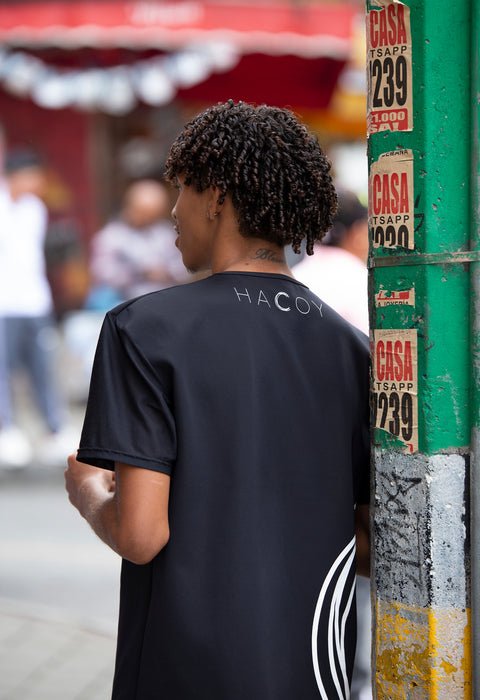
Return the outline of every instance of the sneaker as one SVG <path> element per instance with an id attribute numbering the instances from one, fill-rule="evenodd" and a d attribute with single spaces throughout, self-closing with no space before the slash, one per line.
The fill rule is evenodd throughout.
<path id="1" fill-rule="evenodd" d="M 27 466 L 32 462 L 33 454 L 32 448 L 29 441 L 21 430 L 15 426 L 9 426 L 0 430 L 0 468 L 22 468 Z"/>

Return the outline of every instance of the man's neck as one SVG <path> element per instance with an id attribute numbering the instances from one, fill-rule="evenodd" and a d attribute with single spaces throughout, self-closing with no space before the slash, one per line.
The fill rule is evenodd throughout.
<path id="1" fill-rule="evenodd" d="M 283 274 L 294 277 L 286 261 L 284 247 L 258 237 L 243 236 L 239 229 L 237 213 L 233 206 L 230 196 L 227 195 L 220 212 L 211 219 L 214 228 L 211 261 L 211 269 L 212 273 L 228 271 L 244 271 Z"/>
<path id="2" fill-rule="evenodd" d="M 284 248 L 278 246 L 263 239 L 251 239 L 245 238 L 243 245 L 238 248 L 234 248 L 229 251 L 223 251 L 223 255 L 219 259 L 215 260 L 212 266 L 212 272 L 235 271 L 244 271 L 282 274 L 293 277 L 293 275 L 286 261 Z"/>

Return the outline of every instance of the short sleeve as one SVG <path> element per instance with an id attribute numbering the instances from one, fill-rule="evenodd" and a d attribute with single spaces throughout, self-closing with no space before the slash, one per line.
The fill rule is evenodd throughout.
<path id="1" fill-rule="evenodd" d="M 113 471 L 115 462 L 121 462 L 163 473 L 171 474 L 176 455 L 176 432 L 171 399 L 167 396 L 159 373 L 145 357 L 126 329 L 119 327 L 117 314 L 110 312 L 105 318 L 96 350 L 86 411 L 78 455 L 78 460 Z"/>

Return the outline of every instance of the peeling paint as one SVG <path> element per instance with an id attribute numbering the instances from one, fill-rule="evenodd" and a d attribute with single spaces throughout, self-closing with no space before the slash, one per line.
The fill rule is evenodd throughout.
<path id="1" fill-rule="evenodd" d="M 378 594 L 382 599 L 424 607 L 434 604 L 444 607 L 465 608 L 470 604 L 467 596 L 469 571 L 465 556 L 467 537 L 465 510 L 465 492 L 467 476 L 466 456 L 458 454 L 441 454 L 428 457 L 421 454 L 410 455 L 387 451 L 377 450 L 375 454 L 375 473 L 374 544 L 373 573 Z"/>
<path id="2" fill-rule="evenodd" d="M 374 558 L 373 563 L 377 615 L 375 638 L 377 698 L 393 699 L 425 698 L 439 700 L 466 699 L 471 697 L 469 587 L 469 571 L 466 559 L 465 488 L 467 474 L 466 457 L 460 454 L 410 455 L 378 450 L 375 454 Z"/>
<path id="3" fill-rule="evenodd" d="M 470 700 L 472 696 L 471 685 L 470 640 L 470 610 L 418 608 L 401 604 L 377 600 L 376 615 L 376 684 L 378 700 L 417 700 L 425 698 L 439 700 Z"/>
<path id="4" fill-rule="evenodd" d="M 443 670 L 448 674 L 452 674 L 458 670 L 458 668 L 454 666 L 446 660 L 442 658 L 440 665 Z"/>

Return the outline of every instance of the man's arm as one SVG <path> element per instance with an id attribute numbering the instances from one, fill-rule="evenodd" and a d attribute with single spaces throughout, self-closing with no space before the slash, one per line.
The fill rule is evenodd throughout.
<path id="1" fill-rule="evenodd" d="M 136 564 L 145 564 L 151 561 L 167 543 L 169 538 L 168 508 L 170 477 L 165 474 L 120 463 L 115 463 L 115 473 L 79 462 L 74 454 L 68 458 L 68 467 L 65 473 L 66 487 L 70 501 L 87 521 L 98 536 L 119 555 Z"/>
<path id="2" fill-rule="evenodd" d="M 370 539 L 369 516 L 369 505 L 357 505 L 355 511 L 356 546 L 357 574 L 367 577 L 370 577 Z"/>

